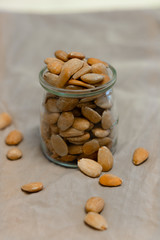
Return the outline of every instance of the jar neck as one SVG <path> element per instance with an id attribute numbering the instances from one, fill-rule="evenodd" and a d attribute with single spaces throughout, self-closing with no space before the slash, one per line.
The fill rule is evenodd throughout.
<path id="1" fill-rule="evenodd" d="M 82 90 L 74 90 L 59 88 L 53 86 L 46 82 L 43 77 L 44 73 L 47 71 L 47 67 L 44 68 L 40 71 L 39 76 L 39 80 L 42 87 L 48 92 L 55 95 L 60 96 L 74 98 L 80 98 L 94 96 L 101 94 L 108 91 L 113 87 L 116 82 L 117 76 L 117 75 L 116 71 L 110 64 L 108 70 L 109 71 L 110 81 L 107 83 L 95 88 Z"/>

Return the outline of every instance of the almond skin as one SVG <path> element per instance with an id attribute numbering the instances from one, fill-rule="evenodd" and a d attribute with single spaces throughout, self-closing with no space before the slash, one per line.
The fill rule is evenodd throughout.
<path id="1" fill-rule="evenodd" d="M 97 213 L 93 212 L 90 212 L 85 216 L 84 221 L 85 223 L 90 226 L 94 228 L 94 229 L 101 230 L 106 230 L 108 227 L 108 225 L 104 217 L 101 215 Z"/>
<path id="2" fill-rule="evenodd" d="M 106 174 L 102 175 L 99 179 L 99 183 L 104 186 L 106 186 L 113 187 L 118 186 L 122 184 L 122 179 L 121 179 L 118 177 L 114 175 L 110 174 Z"/>
<path id="3" fill-rule="evenodd" d="M 23 191 L 31 193 L 41 191 L 43 188 L 43 184 L 40 182 L 35 182 L 27 184 L 26 184 L 21 187 L 21 188 Z"/>
<path id="4" fill-rule="evenodd" d="M 149 155 L 149 153 L 146 149 L 142 148 L 138 148 L 134 151 L 133 158 L 133 163 L 136 165 L 138 165 L 142 163 L 148 159 Z"/>
<path id="5" fill-rule="evenodd" d="M 103 199 L 99 197 L 92 197 L 88 199 L 86 203 L 85 208 L 86 212 L 94 212 L 99 213 L 103 210 L 104 206 L 105 203 Z"/>
<path id="6" fill-rule="evenodd" d="M 101 171 L 108 171 L 112 169 L 113 165 L 113 156 L 111 152 L 106 146 L 101 146 L 103 147 L 99 148 L 98 153 L 98 163 L 102 166 L 103 170 Z"/>
<path id="7" fill-rule="evenodd" d="M 6 138 L 5 141 L 7 145 L 16 145 L 20 143 L 23 139 L 23 136 L 21 132 L 17 130 L 14 130 L 10 132 Z"/>
<path id="8" fill-rule="evenodd" d="M 91 177 L 95 178 L 96 177 L 100 176 L 100 175 L 102 171 L 102 166 L 100 164 L 93 160 L 85 158 L 81 158 L 83 159 L 78 160 L 78 166 L 81 171 L 88 176 Z"/>

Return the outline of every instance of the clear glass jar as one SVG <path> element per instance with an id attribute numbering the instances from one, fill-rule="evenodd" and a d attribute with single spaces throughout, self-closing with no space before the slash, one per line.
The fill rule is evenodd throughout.
<path id="1" fill-rule="evenodd" d="M 92 89 L 76 90 L 57 88 L 51 85 L 44 80 L 43 75 L 47 71 L 46 67 L 42 69 L 39 75 L 40 83 L 44 90 L 44 95 L 41 110 L 40 124 L 41 144 L 44 155 L 51 161 L 62 166 L 76 168 L 77 166 L 77 160 L 84 157 L 96 160 L 99 147 L 106 146 L 114 153 L 116 151 L 117 139 L 117 133 L 118 115 L 116 107 L 115 98 L 113 92 L 113 87 L 116 81 L 116 70 L 109 64 L 108 73 L 111 80 L 107 83 Z"/>

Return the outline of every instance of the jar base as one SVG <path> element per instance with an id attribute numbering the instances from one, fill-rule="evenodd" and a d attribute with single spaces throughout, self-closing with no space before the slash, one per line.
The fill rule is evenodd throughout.
<path id="1" fill-rule="evenodd" d="M 53 158 L 47 153 L 48 151 L 45 145 L 45 144 L 41 138 L 41 148 L 44 155 L 47 159 L 53 163 L 54 163 L 61 166 L 68 168 L 76 168 L 74 169 L 78 168 L 77 164 L 77 160 L 76 160 L 72 162 L 62 162 Z M 117 142 L 117 138 L 116 138 L 113 143 L 111 150 L 111 151 L 113 155 L 116 151 Z"/>

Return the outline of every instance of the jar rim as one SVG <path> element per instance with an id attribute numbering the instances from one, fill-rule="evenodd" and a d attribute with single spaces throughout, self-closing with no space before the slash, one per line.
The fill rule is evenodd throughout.
<path id="1" fill-rule="evenodd" d="M 41 85 L 44 89 L 50 93 L 60 96 L 67 97 L 74 97 L 72 98 L 81 97 L 85 97 L 94 96 L 105 92 L 112 88 L 115 83 L 116 83 L 117 77 L 117 73 L 114 67 L 109 64 L 109 69 L 110 69 L 112 73 L 112 77 L 109 82 L 106 83 L 100 86 L 94 88 L 88 89 L 78 90 L 74 90 L 68 89 L 58 88 L 54 86 L 53 86 L 44 80 L 43 75 L 47 68 L 46 66 L 40 71 L 39 76 L 39 81 Z"/>

